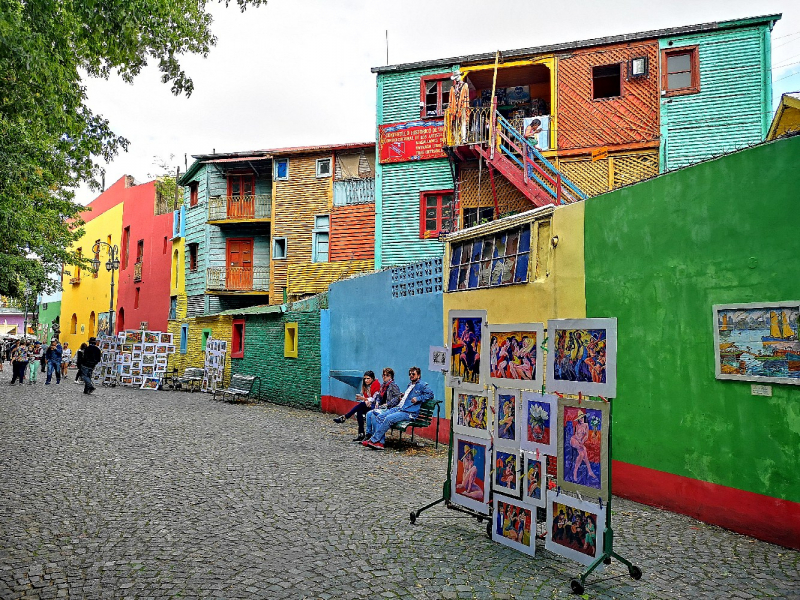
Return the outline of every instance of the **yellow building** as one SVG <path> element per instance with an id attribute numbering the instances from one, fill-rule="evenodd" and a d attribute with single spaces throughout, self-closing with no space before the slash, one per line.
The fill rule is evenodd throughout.
<path id="1" fill-rule="evenodd" d="M 111 273 L 104 268 L 109 256 L 108 249 L 104 245 L 99 253 L 93 253 L 92 248 L 98 240 L 120 248 L 123 217 L 124 190 L 134 184 L 132 177 L 124 176 L 91 202 L 81 216 L 85 223 L 83 229 L 85 234 L 70 247 L 83 257 L 101 261 L 98 273 L 72 265 L 65 265 L 62 277 L 62 296 L 60 318 L 61 333 L 60 338 L 62 344 L 67 341 L 74 353 L 82 343 L 98 333 L 98 329 L 110 311 L 111 291 Z M 116 307 L 119 272 L 114 272 L 115 285 L 112 314 L 116 311 Z"/>
<path id="2" fill-rule="evenodd" d="M 784 93 L 775 114 L 766 139 L 773 140 L 783 135 L 793 133 L 800 131 L 800 92 Z"/>

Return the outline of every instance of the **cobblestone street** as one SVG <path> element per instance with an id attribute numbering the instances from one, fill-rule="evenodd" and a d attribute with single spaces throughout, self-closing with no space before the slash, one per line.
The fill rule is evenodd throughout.
<path id="1" fill-rule="evenodd" d="M 426 447 L 376 452 L 351 443 L 356 425 L 336 426 L 328 415 L 272 405 L 230 405 L 212 401 L 210 395 L 100 388 L 90 397 L 70 381 L 60 385 L 8 386 L 10 368 L 0 376 L 2 499 L 0 506 L 0 598 L 570 598 L 569 582 L 581 566 L 547 552 L 539 541 L 534 559 L 486 539 L 484 525 L 440 506 L 424 513 L 413 527 L 408 512 L 438 497 L 446 470 L 447 448 Z M 643 568 L 643 579 L 633 582 L 617 564 L 587 582 L 588 598 L 707 598 L 798 597 L 800 553 L 750 539 L 688 518 L 617 499 L 614 522 L 619 552 Z"/>

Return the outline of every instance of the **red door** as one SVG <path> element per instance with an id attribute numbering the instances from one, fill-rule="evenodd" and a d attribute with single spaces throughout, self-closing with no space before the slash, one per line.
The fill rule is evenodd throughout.
<path id="1" fill-rule="evenodd" d="M 237 175 L 228 176 L 228 218 L 235 219 L 251 219 L 255 217 L 254 189 L 255 179 L 252 174 Z"/>
<path id="2" fill-rule="evenodd" d="M 228 263 L 226 279 L 226 289 L 233 291 L 242 290 L 252 290 L 253 284 L 253 265 L 252 261 L 253 239 L 229 239 L 227 242 L 227 257 Z"/>

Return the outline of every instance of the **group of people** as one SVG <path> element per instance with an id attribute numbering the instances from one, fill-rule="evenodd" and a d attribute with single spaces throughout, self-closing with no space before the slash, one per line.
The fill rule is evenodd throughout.
<path id="1" fill-rule="evenodd" d="M 583 334 L 579 331 L 570 333 L 568 338 L 560 331 L 557 338 L 556 355 L 554 365 L 556 379 L 562 380 L 601 383 L 606 383 L 606 341 L 587 332 Z"/>
<path id="2" fill-rule="evenodd" d="M 563 507 L 553 521 L 552 539 L 564 545 L 585 553 L 594 554 L 596 539 L 596 527 L 595 516 L 580 510 L 566 507 L 566 513 Z"/>
<path id="3" fill-rule="evenodd" d="M 535 339 L 528 336 L 522 336 L 519 341 L 516 336 L 510 336 L 499 341 L 495 334 L 491 339 L 490 353 L 491 367 L 491 377 L 498 378 L 528 380 L 534 379 L 536 358 Z"/>
<path id="4" fill-rule="evenodd" d="M 415 366 L 409 369 L 409 384 L 403 393 L 395 382 L 393 369 L 387 367 L 382 370 L 382 384 L 377 381 L 373 371 L 366 371 L 363 376 L 361 393 L 356 395 L 357 405 L 347 413 L 334 419 L 335 423 L 343 423 L 348 419 L 355 415 L 358 423 L 358 434 L 354 441 L 372 449 L 380 450 L 384 449 L 385 435 L 394 424 L 407 420 L 413 420 L 418 414 L 423 403 L 433 398 L 434 394 L 429 385 L 421 380 L 421 369 Z"/>
<path id="5" fill-rule="evenodd" d="M 60 384 L 63 376 L 66 380 L 69 366 L 72 362 L 72 352 L 67 341 L 62 345 L 58 339 L 53 339 L 45 349 L 39 340 L 18 340 L 5 344 L 0 357 L 0 372 L 3 371 L 3 358 L 12 364 L 12 378 L 9 385 L 24 384 L 27 376 L 28 384 L 36 384 L 39 372 L 46 373 L 45 385 L 50 385 L 55 374 L 56 384 Z M 91 381 L 92 370 L 100 362 L 101 354 L 94 338 L 90 338 L 88 343 L 82 343 L 75 356 L 77 370 L 75 383 L 85 383 L 84 394 L 91 394 L 95 388 Z"/>

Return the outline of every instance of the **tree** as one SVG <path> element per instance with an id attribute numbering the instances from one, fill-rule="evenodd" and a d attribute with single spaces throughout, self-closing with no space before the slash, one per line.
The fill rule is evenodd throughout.
<path id="1" fill-rule="evenodd" d="M 108 78 L 114 73 L 131 83 L 151 58 L 158 61 L 162 82 L 170 84 L 173 93 L 191 95 L 194 85 L 177 60 L 188 52 L 207 56 L 216 39 L 210 29 L 212 19 L 206 10 L 207 0 L 128 0 L 121 2 L 38 0 L 0 0 L 0 294 L 19 298 L 27 281 L 36 291 L 54 287 L 48 276 L 59 272 L 63 264 L 88 264 L 67 248 L 83 234 L 79 214 L 83 207 L 74 202 L 74 188 L 84 182 L 98 190 L 101 171 L 97 158 L 109 161 L 128 146 L 128 140 L 114 134 L 108 122 L 86 106 L 86 92 L 81 76 Z M 265 4 L 267 0 L 235 0 L 240 10 Z M 231 0 L 219 0 L 227 6 Z"/>

